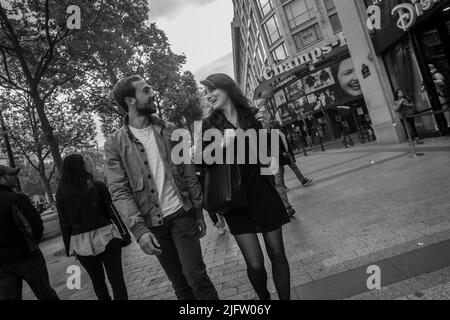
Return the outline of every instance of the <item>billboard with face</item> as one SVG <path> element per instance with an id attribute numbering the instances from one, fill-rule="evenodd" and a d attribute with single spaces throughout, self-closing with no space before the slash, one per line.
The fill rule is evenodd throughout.
<path id="1" fill-rule="evenodd" d="M 319 70 L 288 85 L 285 89 L 285 107 L 283 113 L 287 120 L 313 112 L 319 112 L 323 109 L 325 109 L 339 105 L 344 105 L 349 101 L 362 96 L 362 92 L 359 80 L 351 58 L 348 58 L 323 69 Z M 280 98 L 276 93 L 275 98 L 276 103 L 282 102 Z"/>

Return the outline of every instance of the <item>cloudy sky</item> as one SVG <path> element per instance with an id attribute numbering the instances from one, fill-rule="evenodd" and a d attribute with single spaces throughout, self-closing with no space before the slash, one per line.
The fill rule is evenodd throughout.
<path id="1" fill-rule="evenodd" d="M 234 76 L 232 56 L 231 29 L 231 22 L 233 18 L 233 6 L 231 0 L 149 0 L 150 14 L 150 21 L 156 22 L 157 26 L 165 32 L 173 49 L 177 53 L 182 53 L 186 54 L 187 62 L 184 69 L 193 72 L 198 82 L 203 79 L 210 73 L 225 73 Z M 101 147 L 104 143 L 104 138 L 100 130 L 100 122 L 96 117 L 98 135 L 97 140 Z"/>
<path id="2" fill-rule="evenodd" d="M 233 6 L 231 0 L 150 0 L 150 18 L 152 22 L 156 22 L 157 26 L 166 33 L 174 51 L 178 53 L 184 53 L 187 58 L 185 69 L 193 72 L 196 76 L 198 81 L 210 72 L 225 72 L 233 76 L 231 32 L 231 23 L 233 16 Z"/>

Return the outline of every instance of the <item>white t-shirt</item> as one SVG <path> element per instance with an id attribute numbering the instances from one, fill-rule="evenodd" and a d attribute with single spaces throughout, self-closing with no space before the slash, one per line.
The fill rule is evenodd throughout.
<path id="1" fill-rule="evenodd" d="M 130 130 L 135 137 L 143 144 L 148 160 L 150 169 L 155 182 L 156 190 L 163 215 L 165 217 L 175 213 L 182 208 L 182 204 L 176 192 L 175 186 L 171 182 L 165 168 L 155 137 L 155 132 L 151 125 L 147 128 L 143 129 L 137 129 L 130 126 Z"/>

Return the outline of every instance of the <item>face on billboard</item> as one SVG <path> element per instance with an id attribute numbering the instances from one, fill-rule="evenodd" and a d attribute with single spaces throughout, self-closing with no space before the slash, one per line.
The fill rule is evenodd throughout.
<path id="1" fill-rule="evenodd" d="M 344 60 L 339 64 L 338 70 L 336 76 L 338 83 L 343 93 L 349 96 L 358 96 L 362 95 L 362 92 L 359 80 L 357 76 L 356 71 L 351 58 Z"/>

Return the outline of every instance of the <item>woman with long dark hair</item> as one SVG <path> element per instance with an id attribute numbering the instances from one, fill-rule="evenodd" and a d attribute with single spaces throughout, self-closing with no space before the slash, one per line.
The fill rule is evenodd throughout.
<path id="1" fill-rule="evenodd" d="M 281 300 L 290 300 L 290 270 L 285 251 L 282 230 L 282 226 L 290 222 L 290 218 L 276 189 L 273 176 L 261 176 L 262 163 L 251 164 L 246 156 L 245 164 L 238 166 L 240 171 L 242 184 L 241 188 L 247 199 L 247 205 L 238 209 L 234 209 L 228 212 L 224 216 L 231 232 L 235 238 L 247 264 L 247 271 L 250 281 L 258 296 L 262 301 L 271 299 L 267 286 L 267 275 L 264 263 L 264 257 L 258 237 L 259 232 L 263 235 L 266 249 L 272 264 L 273 277 L 278 295 Z M 218 129 L 224 133 L 229 129 L 234 130 L 238 129 L 247 130 L 253 129 L 257 131 L 263 129 L 261 122 L 256 119 L 262 117 L 262 113 L 258 113 L 256 109 L 251 107 L 251 103 L 244 95 L 235 81 L 225 74 L 215 74 L 207 77 L 207 79 L 201 82 L 205 88 L 206 98 L 213 108 L 210 115 L 203 123 L 203 130 Z M 223 144 L 225 148 L 234 139 L 230 136 L 231 140 L 224 138 Z M 249 155 L 251 147 L 247 141 L 244 152 Z M 209 144 L 203 143 L 203 151 Z M 222 164 L 213 164 L 219 166 Z"/>
<path id="2" fill-rule="evenodd" d="M 411 99 L 405 94 L 403 90 L 399 89 L 394 93 L 394 109 L 400 116 L 406 134 L 408 137 L 407 127 L 408 125 L 410 130 L 411 138 L 415 140 L 417 144 L 423 144 L 423 142 L 420 138 L 415 124 L 415 118 L 407 117 L 415 113 L 415 108 L 413 103 Z"/>
<path id="3" fill-rule="evenodd" d="M 112 212 L 112 201 L 109 191 L 104 183 L 94 180 L 91 174 L 87 171 L 83 157 L 78 154 L 73 154 L 64 158 L 61 178 L 56 195 L 56 203 L 67 256 L 75 254 L 89 275 L 93 283 L 94 290 L 99 300 L 111 300 L 105 280 L 105 270 L 112 288 L 114 300 L 127 300 L 128 296 L 123 274 L 122 261 L 122 236 L 113 222 L 116 218 Z"/>

